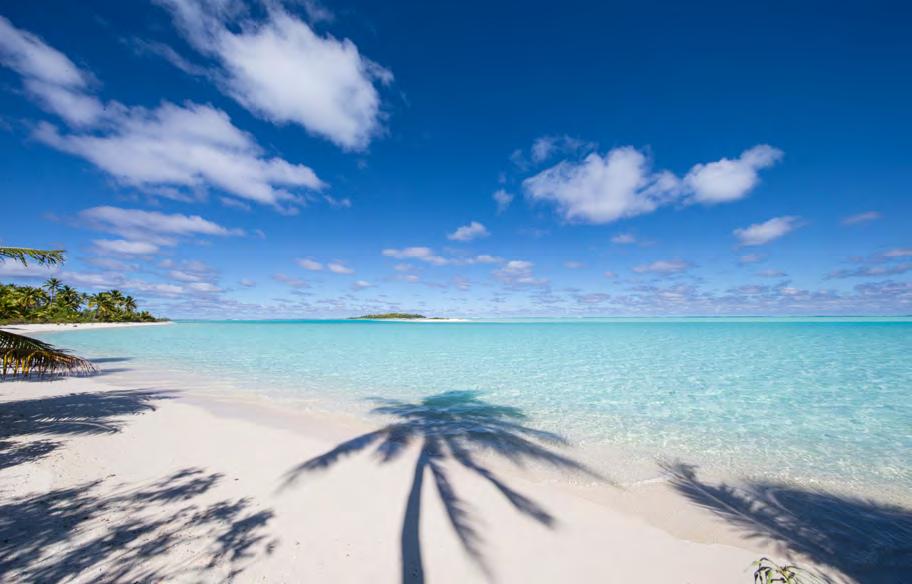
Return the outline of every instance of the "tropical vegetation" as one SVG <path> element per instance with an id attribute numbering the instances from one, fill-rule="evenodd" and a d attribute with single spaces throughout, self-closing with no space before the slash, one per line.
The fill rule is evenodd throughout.
<path id="1" fill-rule="evenodd" d="M 0 329 L 0 378 L 20 374 L 24 376 L 69 373 L 89 373 L 95 370 L 94 365 L 90 362 L 44 342 Z M 0 247 L 0 259 L 11 259 L 27 266 L 29 261 L 42 265 L 61 264 L 64 260 L 64 250 L 42 250 L 23 248 Z M 60 290 L 53 291 L 55 303 Z"/>
<path id="2" fill-rule="evenodd" d="M 823 584 L 823 580 L 812 574 L 794 565 L 780 565 L 765 557 L 753 563 L 753 565 L 756 569 L 753 575 L 755 584 Z"/>
<path id="3" fill-rule="evenodd" d="M 147 311 L 140 311 L 134 298 L 116 289 L 90 294 L 84 293 L 70 286 L 63 284 L 58 278 L 50 278 L 40 286 L 24 286 L 0 283 L 0 322 L 9 323 L 37 323 L 47 322 L 58 323 L 81 322 L 144 322 L 158 320 Z"/>
<path id="4" fill-rule="evenodd" d="M 380 314 L 371 314 L 354 317 L 351 319 L 380 320 L 388 319 L 407 320 L 429 319 L 430 318 L 420 314 L 408 313 L 382 313 Z"/>

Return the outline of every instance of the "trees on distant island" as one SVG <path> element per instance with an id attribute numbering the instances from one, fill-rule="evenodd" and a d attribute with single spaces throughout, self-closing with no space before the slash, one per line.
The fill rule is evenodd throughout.
<path id="1" fill-rule="evenodd" d="M 23 286 L 12 284 L 0 284 L 0 322 L 15 322 L 19 323 L 44 322 L 59 323 L 78 322 L 150 322 L 158 320 L 146 310 L 139 311 L 136 299 L 116 289 L 92 294 L 83 293 L 63 283 L 56 278 L 50 278 L 40 286 Z"/>
<path id="2" fill-rule="evenodd" d="M 379 314 L 370 314 L 351 318 L 354 319 L 380 320 L 387 319 L 401 319 L 408 320 L 427 319 L 429 318 L 421 314 L 407 313 L 383 313 Z"/>

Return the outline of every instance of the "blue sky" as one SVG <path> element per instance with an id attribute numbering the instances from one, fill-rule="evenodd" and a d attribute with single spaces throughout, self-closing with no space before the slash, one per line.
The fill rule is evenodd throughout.
<path id="1" fill-rule="evenodd" d="M 161 0 L 150 2 L 9 2 L 0 9 L 0 174 L 3 178 L 0 244 L 67 248 L 67 265 L 52 271 L 0 264 L 1 279 L 25 283 L 53 274 L 80 289 L 121 287 L 157 312 L 174 317 L 230 318 L 344 316 L 370 311 L 405 310 L 452 316 L 800 314 L 912 314 L 912 243 L 909 151 L 912 144 L 912 43 L 907 32 L 909 9 L 899 2 L 844 6 L 820 2 L 741 6 L 730 3 L 524 3 L 393 3 Z"/>

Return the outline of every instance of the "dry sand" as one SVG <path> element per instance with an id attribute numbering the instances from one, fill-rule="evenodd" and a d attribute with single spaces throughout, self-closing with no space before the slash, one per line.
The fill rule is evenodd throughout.
<path id="1" fill-rule="evenodd" d="M 173 324 L 169 321 L 163 321 L 161 322 L 130 322 L 118 323 L 114 322 L 108 323 L 48 323 L 5 325 L 0 326 L 0 329 L 2 329 L 24 335 L 71 330 L 85 330 L 111 328 L 118 328 L 142 326 L 163 326 Z"/>
<path id="2" fill-rule="evenodd" d="M 289 470 L 378 425 L 364 420 L 317 414 L 263 398 L 188 390 L 180 380 L 138 371 L 122 371 L 123 363 L 102 363 L 100 376 L 43 381 L 19 381 L 0 383 L 0 582 L 184 581 L 189 582 L 381 582 L 418 581 L 415 553 L 419 548 L 427 582 L 534 582 L 751 583 L 750 563 L 763 555 L 783 559 L 769 542 L 749 539 L 706 510 L 693 506 L 663 483 L 625 490 L 605 484 L 573 486 L 571 481 L 544 480 L 503 464 L 489 466 L 499 482 L 447 460 L 439 466 L 439 477 L 426 470 L 420 495 L 407 509 L 419 453 L 416 444 L 387 464 L 368 449 L 341 459 L 326 469 L 303 472 L 294 484 L 286 485 Z M 420 526 L 417 535 L 402 525 Z"/>

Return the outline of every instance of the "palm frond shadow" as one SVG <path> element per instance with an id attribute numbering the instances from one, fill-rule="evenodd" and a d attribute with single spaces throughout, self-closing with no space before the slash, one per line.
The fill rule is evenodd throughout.
<path id="1" fill-rule="evenodd" d="M 170 397 L 170 392 L 138 389 L 79 393 L 25 400 L 0 402 L 0 470 L 39 460 L 60 448 L 64 443 L 63 437 L 111 433 L 119 432 L 126 422 L 126 417 L 154 410 L 156 401 Z"/>
<path id="2" fill-rule="evenodd" d="M 126 357 L 121 356 L 117 357 L 99 357 L 88 359 L 93 363 L 97 364 L 110 363 L 117 363 L 129 361 L 133 359 L 130 357 Z"/>
<path id="3" fill-rule="evenodd" d="M 775 544 L 782 554 L 797 553 L 822 566 L 833 568 L 854 581 L 877 584 L 896 584 L 907 581 L 912 567 L 912 509 L 834 493 L 763 481 L 753 481 L 737 487 L 723 483 L 710 484 L 697 478 L 695 466 L 682 463 L 662 463 L 663 468 L 669 473 L 672 486 L 692 502 L 712 512 L 746 533 L 748 537 Z M 821 579 L 831 582 L 833 578 L 820 574 Z"/>
<path id="4" fill-rule="evenodd" d="M 49 454 L 60 446 L 59 442 L 46 440 L 39 440 L 23 443 L 12 441 L 0 440 L 0 470 L 13 467 L 21 464 L 41 459 Z"/>
<path id="5" fill-rule="evenodd" d="M 12 581 L 33 582 L 59 582 L 101 577 L 107 582 L 229 581 L 259 556 L 271 553 L 278 542 L 267 535 L 266 528 L 274 513 L 266 509 L 256 509 L 249 498 L 226 499 L 207 504 L 197 501 L 197 497 L 207 493 L 223 479 L 222 475 L 197 468 L 187 468 L 153 482 L 134 485 L 113 484 L 103 479 L 42 494 L 9 500 L 0 505 L 0 572 Z M 168 555 L 178 549 L 182 555 L 176 558 Z"/>
<path id="6" fill-rule="evenodd" d="M 56 372 L 46 373 L 42 375 L 32 375 L 24 376 L 20 374 L 8 375 L 4 378 L 0 379 L 0 383 L 11 382 L 31 384 L 41 384 L 73 377 L 96 379 L 134 370 L 127 367 L 106 367 L 97 367 L 91 371 L 75 372 L 71 373 L 63 372 Z"/>
<path id="7" fill-rule="evenodd" d="M 489 483 L 520 513 L 549 528 L 556 527 L 556 518 L 538 503 L 515 490 L 477 458 L 477 452 L 492 452 L 518 466 L 531 462 L 542 463 L 560 470 L 582 473 L 601 480 L 605 478 L 570 458 L 553 450 L 552 446 L 567 446 L 567 442 L 559 435 L 522 425 L 526 417 L 519 408 L 491 404 L 482 400 L 476 391 L 449 391 L 425 398 L 416 403 L 376 398 L 373 413 L 390 417 L 392 421 L 381 429 L 361 435 L 339 444 L 330 451 L 301 463 L 287 472 L 281 488 L 288 488 L 297 482 L 303 474 L 328 469 L 343 459 L 373 447 L 379 464 L 385 464 L 399 459 L 409 446 L 416 445 L 419 449 L 402 525 L 401 542 L 402 582 L 424 583 L 424 569 L 419 534 L 421 495 L 426 474 L 430 474 L 454 532 L 468 554 L 488 576 L 492 574 L 483 554 L 483 539 L 469 503 L 459 496 L 452 483 L 445 462 L 452 461 Z"/>
<path id="8" fill-rule="evenodd" d="M 165 391 L 140 389 L 76 393 L 59 396 L 4 402 L 0 402 L 0 439 L 29 435 L 85 435 L 118 432 L 124 423 L 123 417 L 155 410 L 155 401 L 171 398 L 172 393 Z"/>

